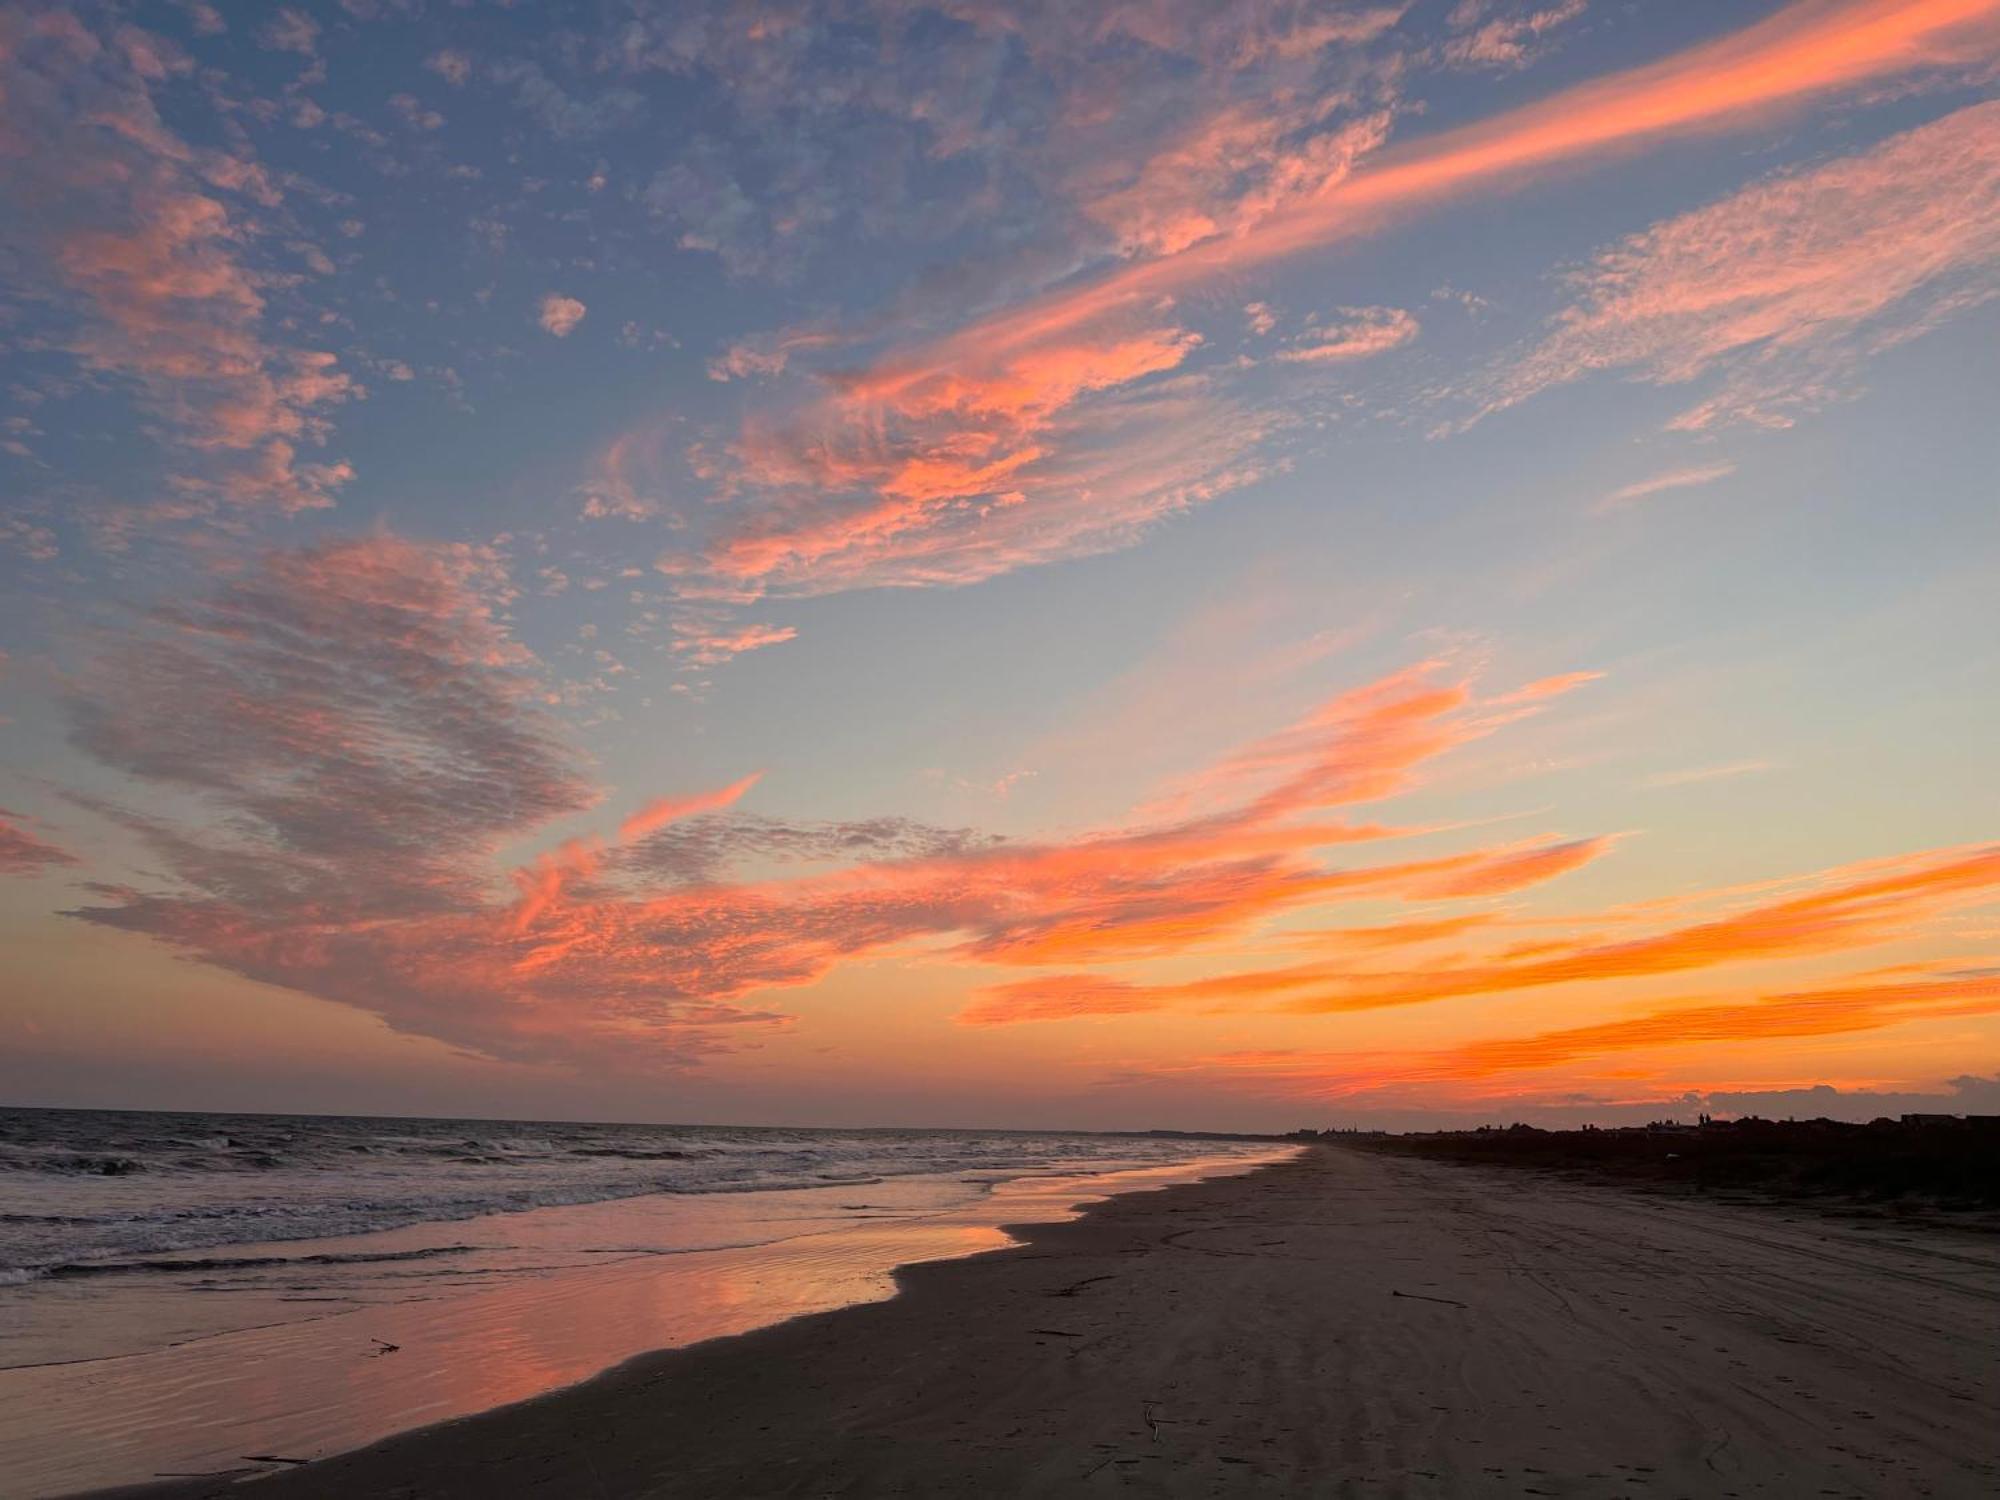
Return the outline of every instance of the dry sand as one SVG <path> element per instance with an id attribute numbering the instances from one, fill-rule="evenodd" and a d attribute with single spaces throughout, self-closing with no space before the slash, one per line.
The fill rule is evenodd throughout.
<path id="1" fill-rule="evenodd" d="M 1990 1496 L 2000 1492 L 2000 1248 L 1974 1237 L 1845 1223 L 1817 1215 L 1655 1199 L 1541 1177 L 1322 1149 L 1252 1175 L 1116 1199 L 1070 1223 L 1029 1229 L 1026 1247 L 904 1271 L 903 1296 L 635 1362 L 584 1386 L 257 1481 L 257 1500 L 392 1497 L 1283 1495 L 1344 1496 Z M 245 1494 L 214 1482 L 154 1487 L 148 1496 Z"/>

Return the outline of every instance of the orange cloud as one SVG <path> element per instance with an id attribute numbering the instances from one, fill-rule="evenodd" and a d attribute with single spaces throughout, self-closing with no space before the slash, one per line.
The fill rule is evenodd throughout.
<path id="1" fill-rule="evenodd" d="M 1834 1035 L 1878 1029 L 1917 1019 L 2000 1012 L 2000 976 L 1950 976 L 1796 991 L 1754 1000 L 1666 1008 L 1623 1019 L 1462 1046 L 1396 1072 L 1397 1079 L 1415 1080 L 1426 1076 L 1461 1079 L 1550 1067 L 1622 1051 Z"/>
<path id="2" fill-rule="evenodd" d="M 1577 672 L 1542 680 L 1501 696 L 1476 702 L 1468 682 L 1438 683 L 1444 664 L 1434 660 L 1416 665 L 1331 700 L 1296 723 L 1225 758 L 1153 804 L 1154 810 L 1185 809 L 1262 788 L 1252 806 L 1258 817 L 1275 817 L 1331 795 L 1346 803 L 1377 800 L 1401 790 L 1411 769 L 1455 746 L 1482 738 L 1544 703 L 1602 676 L 1596 672 Z M 1335 753 L 1329 753 L 1329 730 L 1339 727 Z"/>
<path id="3" fill-rule="evenodd" d="M 657 561 L 684 596 L 718 595 L 743 603 L 772 590 L 809 595 L 865 586 L 923 586 L 972 582 L 1020 567 L 1123 545 L 1149 523 L 1252 483 L 1266 471 L 1254 452 L 1273 427 L 1271 416 L 1248 411 L 1200 377 L 1171 373 L 1196 340 L 1180 329 L 1157 328 L 1133 337 L 1111 331 L 1043 361 L 1003 366 L 946 383 L 886 384 L 821 402 L 786 422 L 753 421 L 744 427 L 726 472 L 727 491 L 754 493 L 760 502 L 696 553 L 668 552 Z M 1166 376 L 1119 390 L 1095 383 L 1113 374 Z M 1099 397 L 1078 410 L 1062 406 L 1063 393 Z M 912 406 L 907 414 L 893 403 L 906 395 Z"/>
<path id="4" fill-rule="evenodd" d="M 1818 891 L 1754 906 L 1742 912 L 1622 942 L 1590 944 L 1535 943 L 1497 961 L 1409 973 L 1330 976 L 1325 992 L 1295 1001 L 1292 1008 L 1308 1012 L 1367 1009 L 1589 981 L 1652 976 L 1733 963 L 1840 951 L 1886 942 L 1907 935 L 1919 920 L 1967 905 L 1991 902 L 2000 891 L 2000 845 L 1969 850 L 1931 851 L 1824 874 Z"/>
<path id="5" fill-rule="evenodd" d="M 1224 974 L 1175 984 L 1145 985 L 1089 974 L 1064 974 L 988 988 L 958 1016 L 962 1024 L 983 1026 L 1160 1009 L 1182 1002 L 1225 1001 L 1267 997 L 1317 986 L 1348 973 L 1347 959 L 1332 963 L 1317 961 L 1275 969 Z M 1602 838 L 1541 845 L 1521 850 L 1479 850 L 1435 859 L 1325 873 L 1300 894 L 1316 901 L 1367 897 L 1418 900 L 1458 899 L 1516 891 L 1575 870 L 1608 850 L 1612 841 Z M 1068 959 L 1116 959 L 1148 956 L 1148 947 L 1125 932 L 1116 946 L 1103 944 L 1088 930 L 1043 934 L 1028 949 L 981 954 L 1011 961 L 1059 962 Z M 1407 924 L 1350 934 L 1341 932 L 1313 935 L 1314 945 L 1345 949 L 1414 945 L 1462 931 L 1483 920 L 1475 918 Z M 1162 952 L 1193 947 L 1191 942 L 1155 946 Z"/>
<path id="6" fill-rule="evenodd" d="M 1388 150 L 1311 201 L 1228 239 L 1217 237 L 991 320 L 959 337 L 962 342 L 1001 349 L 1078 326 L 1134 299 L 1170 293 L 1225 270 L 1238 271 L 1369 232 L 1390 212 L 1460 190 L 1510 181 L 1527 172 L 1633 148 L 1667 135 L 1734 127 L 1771 111 L 1916 68 L 1966 65 L 1987 59 L 2000 41 L 2000 0 L 1798 0 L 1754 25 L 1663 60 L 1561 91 L 1537 103 Z"/>
<path id="7" fill-rule="evenodd" d="M 1072 974 L 1035 979 L 990 987 L 958 1014 L 958 1023 L 974 1027 L 1143 1013 L 1164 1009 L 1170 1001 L 1156 989 L 1108 977 Z"/>
<path id="8" fill-rule="evenodd" d="M 1957 973 L 1859 981 L 1762 997 L 1662 1007 L 1598 1023 L 1480 1041 L 1419 1053 L 1366 1055 L 1265 1050 L 1237 1052 L 1201 1059 L 1167 1072 L 1270 1082 L 1288 1093 L 1307 1097 L 1340 1098 L 1408 1086 L 1445 1086 L 1578 1064 L 1627 1052 L 1663 1051 L 1833 1036 L 1880 1030 L 1917 1021 L 2000 1013 L 2000 977 L 1989 973 Z"/>
<path id="9" fill-rule="evenodd" d="M 594 878 L 603 866 L 606 851 L 601 840 L 574 838 L 564 841 L 555 851 L 539 854 L 531 865 L 513 872 L 512 878 L 521 895 L 510 922 L 516 936 L 536 928 L 545 916 L 562 902 L 573 884 Z M 623 844 L 642 839 L 673 823 L 733 805 L 762 778 L 762 772 L 752 773 L 725 787 L 684 797 L 663 797 L 650 802 L 621 822 L 617 837 Z"/>
<path id="10" fill-rule="evenodd" d="M 1536 703 L 1546 699 L 1560 696 L 1576 688 L 1603 678 L 1604 673 L 1592 671 L 1578 671 L 1536 680 L 1511 693 L 1491 700 L 1493 706 L 1507 706 Z"/>
<path id="11" fill-rule="evenodd" d="M 1485 925 L 1460 919 L 1379 929 L 1381 941 L 1337 931 L 1301 936 L 1301 943 L 1331 950 L 1335 956 L 1276 968 L 1222 974 L 1174 984 L 1145 986 L 1072 973 L 988 990 L 959 1018 L 968 1024 L 987 1025 L 1102 1013 L 1109 999 L 1122 1011 L 1163 1008 L 1178 1003 L 1282 1000 L 1284 1011 L 1314 1013 L 1367 1010 L 1557 985 L 1643 977 L 1760 960 L 1832 953 L 1896 940 L 1931 916 L 2000 898 L 2000 846 L 1973 850 L 1932 851 L 1822 874 L 1818 890 L 1755 906 L 1735 914 L 1613 944 L 1534 939 L 1477 962 L 1435 958 L 1420 969 L 1388 972 L 1356 968 L 1357 951 L 1427 941 Z M 1599 856 L 1612 842 L 1600 837 L 1356 872 L 1366 890 L 1414 899 L 1458 899 L 1504 893 L 1552 879 Z M 1637 920 L 1642 910 L 1606 914 L 1596 920 Z M 1340 875 L 1321 888 L 1322 897 L 1339 889 Z"/>
<path id="12" fill-rule="evenodd" d="M 727 786 L 708 792 L 680 798 L 664 797 L 651 802 L 624 820 L 618 830 L 619 839 L 627 842 L 641 838 L 673 822 L 732 805 L 758 783 L 764 773 L 754 772 Z"/>

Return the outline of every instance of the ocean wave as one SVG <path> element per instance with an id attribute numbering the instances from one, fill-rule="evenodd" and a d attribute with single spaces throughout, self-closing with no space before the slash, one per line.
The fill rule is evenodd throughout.
<path id="1" fill-rule="evenodd" d="M 364 1265 L 421 1260 L 476 1252 L 485 1247 L 462 1244 L 400 1251 L 244 1256 L 171 1257 L 125 1260 L 98 1260 L 55 1264 L 34 1268 L 28 1276 L 55 1279 L 138 1273 L 164 1273 L 177 1274 L 274 1268 Z"/>
<path id="2" fill-rule="evenodd" d="M 170 1115 L 0 1109 L 0 1282 L 39 1278 L 108 1275 L 112 1268 L 187 1271 L 199 1252 L 291 1241 L 313 1241 L 530 1210 L 652 1195 L 699 1196 L 870 1185 L 901 1177 L 934 1174 L 978 1186 L 1014 1177 L 1174 1160 L 1210 1146 L 1152 1138 L 965 1131 L 837 1130 L 342 1118 Z"/>

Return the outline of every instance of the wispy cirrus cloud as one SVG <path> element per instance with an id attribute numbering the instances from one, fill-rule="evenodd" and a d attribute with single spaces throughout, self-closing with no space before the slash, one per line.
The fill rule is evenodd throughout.
<path id="1" fill-rule="evenodd" d="M 720 630 L 698 629 L 678 634 L 671 647 L 690 666 L 698 668 L 713 667 L 742 654 L 793 640 L 798 635 L 795 627 L 754 623 Z"/>
<path id="2" fill-rule="evenodd" d="M 1921 1021 L 2000 1014 L 2000 977 L 1919 972 L 1896 977 L 1864 976 L 1843 983 L 1705 1003 L 1658 1006 L 1601 1022 L 1483 1040 L 1425 1051 L 1364 1054 L 1275 1049 L 1236 1051 L 1150 1070 L 1155 1075 L 1195 1078 L 1323 1100 L 1409 1099 L 1399 1091 L 1415 1088 L 1436 1109 L 1439 1088 L 1475 1088 L 1499 1078 L 1576 1067 L 1633 1053 L 1711 1052 L 1745 1045 L 1869 1033 Z M 1757 1107 L 1759 1094 L 1718 1094 L 1724 1108 Z M 1706 1096 L 1692 1099 L 1692 1108 L 1707 1107 Z"/>
<path id="3" fill-rule="evenodd" d="M 492 601 L 506 589 L 504 568 L 491 550 L 471 545 L 421 545 L 383 534 L 272 552 L 221 577 L 206 595 L 154 606 L 140 629 L 107 643 L 70 692 L 71 735 L 79 750 L 144 782 L 204 799 L 256 835 L 236 857 L 265 858 L 283 877 L 271 897 L 337 905 L 368 915 L 475 900 L 481 881 L 476 862 L 501 841 L 591 805 L 596 795 L 533 697 L 527 657 L 496 618 Z"/>
<path id="4" fill-rule="evenodd" d="M 1725 462 L 1680 467 L 1622 486 L 1599 499 L 1591 508 L 1596 513 L 1603 514 L 1621 509 L 1658 494 L 1680 489 L 1697 487 L 1715 482 L 1736 473 L 1736 464 Z"/>
<path id="5" fill-rule="evenodd" d="M 1209 382 L 1208 400 L 1220 403 L 1219 372 L 1196 367 L 1203 336 L 1176 306 L 1182 294 L 1367 233 L 1421 207 L 1515 185 L 1550 169 L 1587 165 L 1672 135 L 1725 129 L 1914 70 L 1967 66 L 1991 57 L 2000 41 L 2000 2 L 1984 0 L 1801 0 L 1740 31 L 1470 125 L 1383 146 L 1383 115 L 1357 115 L 1311 140 L 1326 159 L 1272 164 L 1255 185 L 1207 182 L 1195 146 L 1181 152 L 1194 167 L 1112 192 L 1115 264 L 926 340 L 887 350 L 863 368 L 831 376 L 832 393 L 777 416 L 752 415 L 722 473 L 739 514 L 705 542 L 668 555 L 662 566 L 689 587 L 723 588 L 744 595 L 975 580 L 1039 561 L 1117 546 L 1159 517 L 1226 492 L 1269 470 L 1248 446 L 1205 447 L 1176 466 L 1129 464 L 1125 484 L 1091 486 L 1086 517 L 1072 476 L 1081 450 L 1148 452 L 1173 429 L 1134 419 L 1167 409 L 1175 383 Z M 1289 351 L 1296 360 L 1357 358 L 1407 338 L 1415 324 L 1387 323 Z M 1214 436 L 1250 430 L 1267 442 L 1274 420 L 1265 409 L 1237 412 Z M 1242 130 L 1225 109 L 1197 128 L 1233 140 Z M 1162 196 L 1169 181 L 1192 201 Z"/>
<path id="6" fill-rule="evenodd" d="M 132 777 L 154 802 L 193 797 L 201 812 L 191 825 L 154 807 L 96 805 L 142 838 L 171 880 L 164 889 L 102 884 L 80 919 L 150 935 L 214 965 L 367 1010 L 397 1028 L 497 1056 L 544 1061 L 613 1056 L 632 1046 L 682 1058 L 708 1048 L 711 1029 L 751 1019 L 750 1012 L 676 994 L 660 975 L 583 956 L 560 964 L 529 935 L 543 911 L 568 907 L 591 862 L 577 844 L 504 880 L 499 848 L 591 807 L 600 797 L 545 710 L 529 656 L 510 638 L 495 609 L 508 596 L 500 560 L 486 548 L 418 544 L 381 534 L 271 553 L 222 577 L 206 595 L 156 607 L 136 631 L 107 643 L 71 690 L 72 737 L 80 750 Z"/>
<path id="7" fill-rule="evenodd" d="M 1231 1010 L 1352 973 L 1354 953 L 1423 944 L 1468 930 L 1478 922 L 1461 918 L 1368 929 L 1359 937 L 1338 930 L 1315 935 L 1317 943 L 1342 955 L 1336 962 L 1317 961 L 1274 969 L 1231 973 L 1169 984 L 1145 984 L 1099 974 L 1065 973 L 989 987 L 958 1015 L 962 1025 L 990 1026 L 1159 1010 L 1190 1004 Z M 1609 851 L 1614 840 L 1602 837 L 1518 846 L 1370 870 L 1347 890 L 1350 894 L 1427 901 L 1499 896 L 1540 884 L 1580 868 Z"/>
<path id="8" fill-rule="evenodd" d="M 1406 310 L 1397 308 L 1341 308 L 1334 319 L 1317 321 L 1298 342 L 1278 353 L 1279 360 L 1296 363 L 1342 363 L 1374 357 L 1413 341 L 1421 330 L 1417 319 Z"/>
<path id="9" fill-rule="evenodd" d="M 691 248 L 712 254 L 737 278 L 795 279 L 837 235 L 866 242 L 911 235 L 942 241 L 970 224 L 1006 223 L 1030 245 L 998 278 L 1007 281 L 1038 260 L 1042 284 L 1097 253 L 1136 254 L 1254 221 L 1263 211 L 1319 184 L 1313 163 L 1331 164 L 1358 101 L 1377 106 L 1401 65 L 1394 30 L 1408 3 L 1307 5 L 1288 0 L 1151 3 L 1110 9 L 955 0 L 915 5 L 864 0 L 762 5 L 746 25 L 742 6 L 695 4 L 633 14 L 598 39 L 596 69 L 633 78 L 663 72 L 714 88 L 717 104 L 700 136 L 673 153 L 638 195 Z"/>
<path id="10" fill-rule="evenodd" d="M 1963 67 L 1989 61 L 2000 44 L 2000 2 L 1974 0 L 1798 0 L 1758 23 L 1656 62 L 1566 89 L 1530 105 L 1384 150 L 1365 165 L 1243 234 L 1206 240 L 995 317 L 983 330 L 989 340 L 1034 329 L 1054 334 L 1083 325 L 1134 299 L 1172 293 L 1226 271 L 1240 271 L 1373 231 L 1389 214 L 1451 195 L 1515 183 L 1527 172 L 1596 160 L 1667 136 L 1734 126 L 1836 91 L 1918 69 Z"/>
<path id="11" fill-rule="evenodd" d="M 801 415 L 745 428 L 725 476 L 730 493 L 754 500 L 696 553 L 669 551 L 657 564 L 685 590 L 750 600 L 768 593 L 817 594 L 857 587 L 966 584 L 1023 566 L 1125 545 L 1151 522 L 1249 483 L 1267 470 L 1254 451 L 1275 423 L 1271 415 L 1246 410 L 1203 378 L 1146 382 L 1174 371 L 1201 340 L 1182 328 L 1142 327 L 1012 359 L 1005 356 L 948 378 L 878 373 Z"/>
<path id="12" fill-rule="evenodd" d="M 1656 773 L 1645 778 L 1641 784 L 1646 788 L 1659 789 L 1704 783 L 1764 773 L 1778 768 L 1772 761 L 1751 759 L 1713 765 Z"/>
<path id="13" fill-rule="evenodd" d="M 655 799 L 623 820 L 619 826 L 619 839 L 627 842 L 644 838 L 669 825 L 731 806 L 756 785 L 763 773 L 752 773 L 724 787 L 708 793 Z"/>
<path id="14" fill-rule="evenodd" d="M 2000 293 L 2000 104 L 1985 102 L 1902 133 L 1865 152 L 1760 183 L 1702 209 L 1663 221 L 1600 254 L 1574 277 L 1578 297 L 1540 346 L 1491 373 L 1477 397 L 1484 415 L 1596 371 L 1621 370 L 1654 384 L 1678 386 L 1715 373 L 1719 386 L 1669 425 L 1694 431 L 1736 423 L 1789 426 L 1797 412 L 1838 397 L 1868 354 L 1918 334 L 1952 312 Z M 1612 505 L 1653 491 L 1642 489 L 1608 498 Z"/>
<path id="15" fill-rule="evenodd" d="M 1442 47 L 1443 56 L 1452 66 L 1510 72 L 1529 66 L 1547 49 L 1558 30 L 1584 15 L 1589 0 L 1559 0 L 1550 4 L 1496 3 L 1492 0 L 1460 0 L 1446 19 L 1452 34 Z"/>
<path id="16" fill-rule="evenodd" d="M 308 58 L 314 55 L 320 31 L 319 25 L 305 12 L 290 6 L 280 6 L 258 30 L 259 45 L 270 50 L 291 52 Z"/>
<path id="17" fill-rule="evenodd" d="M 1918 1019 L 2000 1013 L 2000 978 L 1926 975 L 1783 992 L 1755 999 L 1666 1007 L 1590 1025 L 1544 1031 L 1523 1037 L 1472 1043 L 1402 1067 L 1397 1076 L 1412 1082 L 1426 1075 L 1456 1080 L 1553 1067 L 1621 1052 L 1848 1034 L 1876 1030 Z"/>
<path id="18" fill-rule="evenodd" d="M 168 481 L 182 495 L 168 509 L 217 502 L 293 511 L 323 507 L 353 475 L 347 463 L 306 458 L 329 434 L 327 411 L 357 394 L 334 355 L 281 336 L 267 307 L 271 285 L 286 279 L 254 262 L 262 214 L 281 202 L 279 180 L 246 152 L 193 146 L 176 134 L 162 114 L 162 99 L 191 78 L 195 65 L 171 42 L 127 25 L 95 32 L 65 9 L 28 9 L 0 17 L 0 141 L 0 181 L 13 208 L 2 231 L 31 292 L 56 308 L 65 325 L 50 338 L 90 374 L 128 385 L 162 424 L 188 466 Z"/>
<path id="19" fill-rule="evenodd" d="M 1194 951 L 1296 908 L 1359 898 L 1446 900 L 1538 883 L 1584 863 L 1601 845 L 1508 845 L 1383 864 L 1329 863 L 1325 855 L 1393 833 L 1332 814 L 1401 791 L 1424 762 L 1532 710 L 1488 705 L 1434 666 L 1350 693 L 1222 778 L 1234 794 L 1194 815 L 1051 839 L 1008 841 L 897 820 L 804 824 L 736 810 L 757 779 L 650 803 L 625 818 L 615 841 L 573 834 L 524 863 L 502 864 L 502 846 L 549 834 L 600 799 L 540 705 L 532 667 L 495 612 L 506 592 L 491 553 L 376 536 L 275 553 L 220 579 L 206 596 L 156 608 L 136 635 L 109 643 L 71 695 L 76 745 L 152 792 L 194 798 L 206 811 L 194 827 L 157 809 L 91 804 L 138 834 L 172 880 L 165 889 L 98 883 L 99 900 L 75 916 L 153 936 L 215 965 L 368 1010 L 397 1028 L 504 1058 L 641 1067 L 680 1066 L 779 1015 L 746 999 L 755 992 L 808 983 L 856 957 L 912 946 L 940 961 L 1029 967 Z M 743 860 L 828 867 L 745 880 Z"/>
<path id="20" fill-rule="evenodd" d="M 853 820 L 804 820 L 738 812 L 693 816 L 639 838 L 616 857 L 619 865 L 637 875 L 686 883 L 723 881 L 748 862 L 850 865 L 859 862 L 948 860 L 1005 842 L 1000 837 L 965 828 L 941 828 L 897 815 Z"/>
<path id="21" fill-rule="evenodd" d="M 1805 893 L 1754 904 L 1735 912 L 1617 941 L 1528 941 L 1491 959 L 1429 966 L 1421 972 L 1331 973 L 1300 979 L 1290 1007 L 1306 1014 L 1370 1009 L 1587 982 L 1660 976 L 1732 964 L 1835 953 L 1885 943 L 1911 934 L 1924 919 L 2000 900 L 2000 846 L 1930 851 L 1823 872 Z"/>
<path id="22" fill-rule="evenodd" d="M 1275 968 L 1224 973 L 1172 984 L 1145 985 L 1089 974 L 1057 975 L 986 991 L 960 1018 L 970 1024 L 988 1025 L 1194 1004 L 1263 1008 L 1310 1014 L 1356 1012 L 1559 986 L 1651 977 L 1731 965 L 1843 952 L 1904 938 L 1936 915 L 2000 901 L 2000 848 L 1926 852 L 1821 874 L 1812 890 L 1714 918 L 1617 941 L 1543 937 L 1541 928 L 1488 956 L 1434 955 L 1419 968 L 1386 970 L 1370 967 L 1349 936 L 1333 930 L 1300 941 L 1325 946 L 1331 955 Z M 1610 842 L 1602 838 L 1529 847 L 1464 869 L 1413 871 L 1402 891 L 1415 899 L 1499 894 L 1541 882 L 1596 857 Z M 1414 931 L 1390 928 L 1388 950 L 1462 935 L 1472 926 L 1419 924 Z M 1587 926 L 1645 921 L 1644 909 L 1596 914 Z M 1479 924 L 1486 936 L 1505 937 L 1506 925 Z"/>

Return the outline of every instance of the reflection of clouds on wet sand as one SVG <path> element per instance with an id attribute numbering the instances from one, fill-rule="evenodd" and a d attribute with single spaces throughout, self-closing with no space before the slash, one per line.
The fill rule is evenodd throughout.
<path id="1" fill-rule="evenodd" d="M 514 1402 L 581 1380 L 632 1357 L 892 1294 L 895 1265 L 980 1253 L 1010 1243 L 998 1225 L 1066 1218 L 1077 1202 L 1114 1190 L 1166 1185 L 1266 1159 L 1247 1147 L 1233 1157 L 1204 1157 L 1116 1172 L 1015 1179 L 990 1190 L 946 1174 L 796 1191 L 639 1198 L 281 1247 L 305 1255 L 326 1244 L 391 1252 L 450 1242 L 510 1241 L 482 1255 L 404 1263 L 421 1270 L 328 1288 L 334 1304 L 290 1301 L 274 1286 L 229 1311 L 237 1328 L 151 1353 L 44 1368 L 0 1370 L 0 1436 L 13 1480 L 45 1493 L 140 1479 L 163 1469 L 197 1472 L 238 1466 L 246 1452 L 318 1457 L 407 1429 Z M 105 1298 L 100 1315 L 122 1320 L 124 1304 Z M 264 1313 L 283 1319 L 272 1326 L 241 1326 Z M 57 1336 L 76 1343 L 73 1323 Z M 189 1302 L 183 1282 L 171 1300 Z"/>

